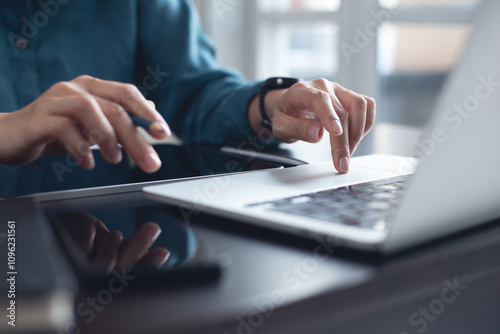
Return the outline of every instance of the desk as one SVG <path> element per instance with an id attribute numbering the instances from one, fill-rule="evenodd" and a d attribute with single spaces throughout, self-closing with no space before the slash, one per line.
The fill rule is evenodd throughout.
<path id="1" fill-rule="evenodd" d="M 235 226 L 232 222 L 209 216 L 199 215 L 192 220 L 193 229 L 225 254 L 230 264 L 218 283 L 193 289 L 171 291 L 167 288 L 150 290 L 131 289 L 114 296 L 113 301 L 88 324 L 79 323 L 83 333 L 331 333 L 417 333 L 426 326 L 425 333 L 497 333 L 500 322 L 496 313 L 500 306 L 500 261 L 497 254 L 500 250 L 500 225 L 488 226 L 389 258 L 383 259 L 343 250 L 331 249 L 333 253 L 327 257 L 328 250 L 317 243 L 245 226 Z M 140 194 L 130 195 L 109 198 L 110 203 L 116 201 L 138 201 Z M 77 305 L 88 297 L 96 296 L 97 291 L 81 290 L 77 299 Z M 316 248 L 321 247 L 322 260 L 315 257 Z M 413 312 L 427 312 L 428 319 Z M 454 292 L 447 286 L 459 284 Z M 173 207 L 171 214 L 181 216 Z M 413 313 L 413 323 L 408 322 Z"/>
<path id="2" fill-rule="evenodd" d="M 270 333 L 498 333 L 500 322 L 497 312 L 500 308 L 500 224 L 491 224 L 386 258 L 325 246 L 324 242 L 307 240 L 241 224 L 207 215 L 200 214 L 190 217 L 190 226 L 194 232 L 215 248 L 226 265 L 218 281 L 187 288 L 162 286 L 151 288 L 135 287 L 131 284 L 117 294 L 87 323 L 88 315 L 76 315 L 77 324 L 69 323 L 67 333 L 74 333 Z M 43 204 L 47 211 L 57 209 L 86 210 L 119 207 L 139 207 L 152 204 L 138 191 L 115 195 L 104 195 L 99 197 L 47 202 Z M 74 308 L 98 295 L 100 291 L 87 285 L 82 280 Z M 182 214 L 177 207 L 162 206 L 173 220 L 184 222 Z M 289 154 L 302 159 L 300 148 L 292 146 Z M 315 146 L 307 146 L 309 157 L 321 157 L 322 152 L 316 155 L 310 150 Z"/>
<path id="3" fill-rule="evenodd" d="M 217 248 L 227 266 L 218 282 L 188 289 L 167 287 L 150 289 L 128 288 L 113 296 L 113 300 L 87 324 L 82 317 L 77 317 L 78 323 L 77 329 L 87 333 L 262 333 L 498 333 L 500 320 L 497 314 L 500 306 L 500 225 L 494 223 L 386 258 L 326 246 L 319 241 L 309 241 L 207 215 L 200 214 L 192 217 L 190 225 L 195 232 Z M 64 205 L 75 209 L 92 206 L 133 205 L 139 206 L 148 204 L 140 192 L 106 196 L 94 202 L 90 199 L 66 201 Z M 83 285 L 77 297 L 76 305 L 96 296 L 98 292 Z M 166 207 L 172 218 L 183 222 L 183 217 L 178 208 Z M 46 203 L 46 209 L 54 209 L 58 202 Z"/>

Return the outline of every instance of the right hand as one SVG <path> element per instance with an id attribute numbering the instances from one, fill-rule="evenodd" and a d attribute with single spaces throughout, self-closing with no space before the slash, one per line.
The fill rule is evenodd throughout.
<path id="1" fill-rule="evenodd" d="M 157 247 L 150 249 L 160 235 L 162 231 L 158 224 L 151 222 L 143 224 L 135 230 L 129 239 L 124 238 L 120 231 L 109 231 L 102 221 L 91 215 L 82 212 L 80 213 L 68 213 L 59 215 L 59 219 L 69 233 L 74 239 L 83 253 L 95 264 L 98 269 L 107 274 L 114 270 L 120 271 L 124 268 L 128 273 L 139 263 L 145 264 L 155 269 L 161 269 L 170 256 L 170 252 L 165 247 Z"/>
<path id="2" fill-rule="evenodd" d="M 129 117 L 128 112 L 132 113 L 151 121 L 157 121 L 164 127 L 165 133 L 161 135 L 152 134 L 155 139 L 163 139 L 170 134 L 170 129 L 151 101 L 147 101 L 134 85 L 101 80 L 88 76 L 81 76 L 71 81 L 57 83 L 28 106 L 14 112 L 0 114 L 0 162 L 12 165 L 27 164 L 42 156 L 58 151 L 69 152 L 84 169 L 93 169 L 95 162 L 90 147 L 95 144 L 99 145 L 102 156 L 109 163 L 118 163 L 123 159 L 120 144 L 141 169 L 149 173 L 157 171 L 161 166 L 161 162 L 156 152 L 139 132 Z"/>

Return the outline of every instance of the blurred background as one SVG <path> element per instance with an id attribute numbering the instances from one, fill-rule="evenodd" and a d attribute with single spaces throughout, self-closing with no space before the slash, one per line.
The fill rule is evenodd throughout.
<path id="1" fill-rule="evenodd" d="M 447 76 L 459 60 L 474 25 L 474 21 L 480 0 L 196 0 L 205 28 L 217 45 L 219 59 L 223 65 L 236 68 L 250 79 L 261 79 L 273 76 L 288 76 L 309 79 L 321 77 L 338 82 L 345 87 L 376 98 L 378 106 L 377 127 L 358 150 L 357 154 L 384 153 L 410 155 L 422 129 L 428 120 Z M 329 153 L 327 141 L 324 152 Z"/>

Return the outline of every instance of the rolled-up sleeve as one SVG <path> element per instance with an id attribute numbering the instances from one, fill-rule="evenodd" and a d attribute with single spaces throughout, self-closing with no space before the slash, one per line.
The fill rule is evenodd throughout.
<path id="1" fill-rule="evenodd" d="M 138 23 L 139 34 L 135 81 L 146 96 L 157 104 L 157 109 L 161 112 L 176 134 L 186 143 L 202 143 L 238 145 L 254 133 L 248 122 L 247 112 L 249 104 L 254 97 L 259 94 L 261 82 L 248 83 L 239 73 L 222 69 L 216 59 L 213 45 L 202 29 L 199 19 L 193 5 L 188 0 L 141 0 L 138 7 Z"/>

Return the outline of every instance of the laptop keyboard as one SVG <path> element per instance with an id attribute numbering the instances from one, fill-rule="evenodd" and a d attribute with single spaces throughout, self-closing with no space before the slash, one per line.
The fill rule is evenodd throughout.
<path id="1" fill-rule="evenodd" d="M 250 205 L 252 207 L 258 207 L 265 210 L 275 211 L 348 225 L 372 229 L 385 229 L 388 221 L 395 212 L 398 206 L 409 180 L 409 176 L 404 176 L 378 181 L 312 193 Z"/>

